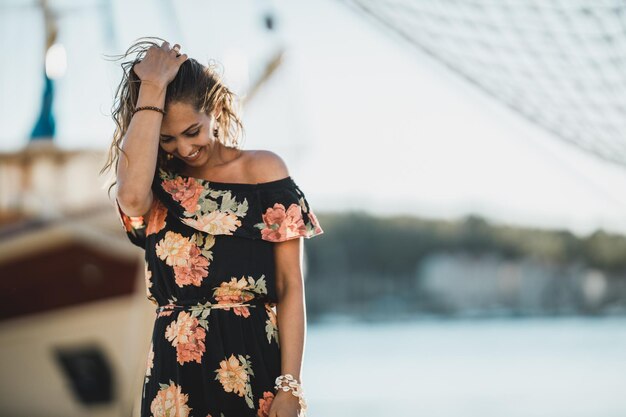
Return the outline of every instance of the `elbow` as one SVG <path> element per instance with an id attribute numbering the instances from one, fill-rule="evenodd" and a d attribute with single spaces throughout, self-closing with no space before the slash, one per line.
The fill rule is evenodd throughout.
<path id="1" fill-rule="evenodd" d="M 289 277 L 284 277 L 277 276 L 276 283 L 277 298 L 280 300 L 290 296 L 302 296 L 304 290 L 304 286 L 301 274 L 295 274 Z"/>
<path id="2" fill-rule="evenodd" d="M 117 194 L 117 200 L 123 212 L 129 216 L 141 216 L 148 212 L 152 202 L 152 196 L 151 194 L 144 196 L 136 192 L 120 190 Z"/>

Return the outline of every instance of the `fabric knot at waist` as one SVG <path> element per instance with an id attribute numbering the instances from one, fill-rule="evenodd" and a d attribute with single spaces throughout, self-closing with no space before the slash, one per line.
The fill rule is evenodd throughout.
<path id="1" fill-rule="evenodd" d="M 169 310 L 198 311 L 201 311 L 213 309 L 224 309 L 229 310 L 230 308 L 247 307 L 255 307 L 259 305 L 264 305 L 266 301 L 260 298 L 254 298 L 244 302 L 213 302 L 209 301 L 204 303 L 196 301 L 197 302 L 180 302 L 167 304 L 156 308 L 156 312 L 159 313 Z"/>

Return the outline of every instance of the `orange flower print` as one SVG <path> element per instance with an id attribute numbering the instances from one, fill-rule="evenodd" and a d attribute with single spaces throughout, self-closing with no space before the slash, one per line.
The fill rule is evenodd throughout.
<path id="1" fill-rule="evenodd" d="M 140 229 L 145 227 L 143 216 L 129 216 L 124 213 L 116 199 L 116 203 L 120 219 L 126 232 L 132 232 L 136 229 Z"/>
<path id="2" fill-rule="evenodd" d="M 190 252 L 192 244 L 189 240 L 178 233 L 169 231 L 165 234 L 164 238 L 159 241 L 156 246 L 156 253 L 159 258 L 165 261 L 166 264 L 170 266 L 187 266 Z"/>
<path id="3" fill-rule="evenodd" d="M 268 316 L 268 320 L 266 320 L 266 326 L 265 328 L 268 341 L 270 345 L 273 337 L 276 341 L 279 346 L 279 342 L 277 321 L 277 317 L 272 304 L 268 303 L 265 303 L 265 308 Z"/>
<path id="4" fill-rule="evenodd" d="M 232 277 L 230 282 L 223 282 L 215 289 L 214 294 L 215 299 L 218 301 L 218 304 L 227 304 L 244 302 L 244 303 L 254 298 L 254 295 L 247 291 L 248 283 L 244 277 L 238 280 L 234 277 Z M 244 306 L 245 307 L 233 307 L 235 314 L 246 317 L 250 315 L 248 308 Z M 225 307 L 224 310 L 229 310 L 229 307 Z"/>
<path id="5" fill-rule="evenodd" d="M 273 207 L 268 208 L 262 217 L 264 221 L 256 226 L 262 228 L 261 232 L 263 240 L 277 242 L 289 239 L 294 237 L 306 235 L 306 227 L 302 215 L 302 209 L 299 204 L 293 203 L 286 210 L 283 204 L 275 203 Z"/>
<path id="6" fill-rule="evenodd" d="M 255 298 L 255 294 L 267 294 L 265 279 L 264 274 L 255 282 L 254 278 L 250 277 L 247 280 L 244 276 L 238 280 L 235 276 L 228 282 L 222 282 L 219 287 L 215 287 L 213 295 L 219 304 L 245 303 Z M 251 315 L 247 306 L 240 307 L 232 307 L 236 315 L 243 316 L 245 319 Z M 231 307 L 224 307 L 225 310 L 230 310 Z"/>
<path id="7" fill-rule="evenodd" d="M 184 179 L 177 175 L 174 179 L 166 180 L 162 181 L 162 186 L 165 191 L 172 195 L 172 198 L 180 203 L 183 208 L 189 213 L 193 213 L 200 209 L 200 205 L 198 204 L 199 198 L 204 188 L 193 178 Z"/>
<path id="8" fill-rule="evenodd" d="M 169 384 L 160 384 L 160 389 L 151 404 L 150 408 L 152 415 L 151 417 L 189 417 L 189 415 L 192 410 L 187 404 L 188 398 L 188 394 L 183 394 L 181 390 L 181 386 L 176 385 L 171 379 Z"/>
<path id="9" fill-rule="evenodd" d="M 139 229 L 145 227 L 144 223 L 143 216 L 130 216 L 124 215 L 124 223 L 126 230 L 130 232 L 134 229 Z"/>
<path id="10" fill-rule="evenodd" d="M 241 222 L 236 215 L 230 212 L 225 212 L 218 210 L 214 210 L 205 215 L 195 219 L 184 219 L 183 221 L 188 225 L 204 232 L 215 235 L 217 234 L 232 235 L 235 230 L 241 225 Z"/>
<path id="11" fill-rule="evenodd" d="M 195 242 L 201 242 L 205 239 L 196 237 L 187 238 L 178 233 L 168 231 L 162 239 L 156 245 L 156 255 L 167 264 L 173 267 L 176 283 L 181 288 L 185 285 L 201 286 L 202 281 L 208 274 L 209 257 L 212 259 L 212 254 L 209 250 L 215 241 L 208 238 L 201 248 L 196 245 Z"/>
<path id="12" fill-rule="evenodd" d="M 189 285 L 200 286 L 204 277 L 208 276 L 208 269 L 209 261 L 206 257 L 202 256 L 201 250 L 197 246 L 192 244 L 189 251 L 189 258 L 186 265 L 182 266 L 174 266 L 175 280 L 178 286 L 182 288 L 185 285 Z"/>
<path id="13" fill-rule="evenodd" d="M 166 317 L 171 315 L 175 312 L 172 310 L 167 310 L 167 309 L 158 313 L 157 317 L 159 318 L 162 317 Z"/>
<path id="14" fill-rule="evenodd" d="M 241 397 L 245 397 L 247 403 L 249 407 L 254 409 L 253 395 L 249 381 L 251 375 L 254 376 L 249 355 L 244 356 L 231 354 L 230 358 L 220 361 L 220 368 L 214 371 L 217 373 L 216 379 L 220 381 L 225 392 L 233 392 Z"/>
<path id="15" fill-rule="evenodd" d="M 205 351 L 205 339 L 206 333 L 204 328 L 199 325 L 198 319 L 194 317 L 185 311 L 181 311 L 177 320 L 172 322 L 166 329 L 165 334 L 165 338 L 172 343 L 172 346 L 176 347 L 177 353 L 177 360 L 181 365 L 187 362 L 195 361 L 200 364 L 202 356 Z"/>
<path id="16" fill-rule="evenodd" d="M 269 417 L 269 413 L 271 404 L 274 398 L 274 394 L 269 391 L 267 391 L 263 393 L 263 398 L 259 398 L 259 406 L 257 412 L 257 416 L 260 417 Z"/>
<path id="17" fill-rule="evenodd" d="M 154 234 L 159 232 L 164 228 L 166 224 L 165 219 L 167 215 L 167 209 L 160 200 L 155 198 L 154 203 L 150 212 L 148 220 L 148 224 L 146 230 L 146 235 Z"/>
<path id="18" fill-rule="evenodd" d="M 145 279 L 146 295 L 147 297 L 153 304 L 158 305 L 158 303 L 152 294 L 150 290 L 153 284 L 151 279 L 152 277 L 152 273 L 150 269 L 149 268 L 148 261 L 144 262 L 144 275 Z"/>
<path id="19" fill-rule="evenodd" d="M 314 234 L 319 234 L 323 233 L 323 231 L 319 224 L 319 222 L 316 216 L 312 210 L 310 210 L 308 214 L 309 218 L 314 229 Z"/>

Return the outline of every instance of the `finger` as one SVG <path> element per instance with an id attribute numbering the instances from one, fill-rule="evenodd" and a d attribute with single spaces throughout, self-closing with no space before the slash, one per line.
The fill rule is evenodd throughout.
<path id="1" fill-rule="evenodd" d="M 162 49 L 168 49 L 170 44 L 168 43 L 170 42 L 164 41 L 161 46 Z"/>
<path id="2" fill-rule="evenodd" d="M 179 44 L 175 44 L 172 48 L 171 51 L 174 52 L 176 57 L 180 57 L 181 55 L 180 49 L 180 45 Z"/>
<path id="3" fill-rule="evenodd" d="M 186 60 L 187 60 L 188 56 L 187 54 L 181 54 L 176 57 L 176 58 L 183 62 Z"/>

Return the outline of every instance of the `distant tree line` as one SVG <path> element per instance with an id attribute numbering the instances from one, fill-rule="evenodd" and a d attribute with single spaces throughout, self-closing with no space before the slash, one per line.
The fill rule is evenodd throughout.
<path id="1" fill-rule="evenodd" d="M 626 283 L 626 236 L 599 230 L 585 237 L 579 237 L 567 230 L 551 230 L 493 224 L 478 216 L 471 215 L 456 221 L 432 220 L 409 216 L 376 216 L 362 212 L 347 212 L 343 213 L 323 213 L 317 214 L 326 234 L 306 242 L 307 292 L 307 309 L 312 316 L 336 311 L 344 313 L 364 313 L 358 309 L 365 309 L 368 314 L 377 304 L 371 300 L 402 300 L 403 292 L 415 290 L 415 273 L 421 261 L 430 254 L 445 252 L 460 252 L 478 254 L 496 254 L 505 259 L 532 259 L 550 264 L 563 265 L 579 263 L 612 275 L 620 275 Z"/>

